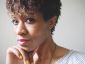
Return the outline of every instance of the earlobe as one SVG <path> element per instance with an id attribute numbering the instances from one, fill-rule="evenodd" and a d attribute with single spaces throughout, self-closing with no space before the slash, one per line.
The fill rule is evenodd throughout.
<path id="1" fill-rule="evenodd" d="M 49 20 L 49 29 L 52 29 L 56 24 L 57 18 L 58 17 L 54 16 Z"/>

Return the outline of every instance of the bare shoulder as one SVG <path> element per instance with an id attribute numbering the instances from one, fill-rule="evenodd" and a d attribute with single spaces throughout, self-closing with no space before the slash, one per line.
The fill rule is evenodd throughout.
<path id="1" fill-rule="evenodd" d="M 61 58 L 69 52 L 70 50 L 66 48 L 59 46 L 56 45 L 56 49 L 53 57 L 55 59 L 60 59 Z"/>

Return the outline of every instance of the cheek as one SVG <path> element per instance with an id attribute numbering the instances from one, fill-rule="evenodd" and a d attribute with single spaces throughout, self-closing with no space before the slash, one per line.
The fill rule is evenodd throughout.
<path id="1" fill-rule="evenodd" d="M 13 28 L 13 30 L 16 34 L 17 29 L 14 25 Z"/>
<path id="2" fill-rule="evenodd" d="M 18 32 L 20 32 L 20 28 L 19 30 L 18 26 L 13 26 L 13 30 L 16 35 L 18 35 Z"/>
<path id="3" fill-rule="evenodd" d="M 39 25 L 35 26 L 32 26 L 27 28 L 30 35 L 38 37 L 43 36 L 44 35 L 45 37 L 48 31 L 47 27 L 43 25 L 39 26 L 41 25 L 37 26 Z"/>
<path id="4" fill-rule="evenodd" d="M 41 42 L 46 39 L 46 38 L 48 34 L 48 30 L 46 26 L 40 25 L 42 26 L 38 25 L 40 26 L 36 25 L 38 26 L 34 26 L 27 28 L 29 29 L 29 33 L 33 40 L 34 41 Z"/>

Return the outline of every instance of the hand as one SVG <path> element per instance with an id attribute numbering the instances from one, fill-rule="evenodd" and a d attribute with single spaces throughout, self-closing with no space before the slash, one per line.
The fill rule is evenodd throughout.
<path id="1" fill-rule="evenodd" d="M 6 61 L 6 64 L 30 64 L 28 58 L 27 54 L 24 49 L 23 49 L 18 46 L 14 46 L 7 49 Z"/>

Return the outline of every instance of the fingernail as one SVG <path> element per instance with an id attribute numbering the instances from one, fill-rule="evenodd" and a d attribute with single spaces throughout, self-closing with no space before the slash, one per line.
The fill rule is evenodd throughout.
<path id="1" fill-rule="evenodd" d="M 19 57 L 19 59 L 22 59 L 23 58 L 21 54 Z"/>
<path id="2" fill-rule="evenodd" d="M 30 64 L 28 60 L 26 60 L 25 59 L 24 64 Z"/>

